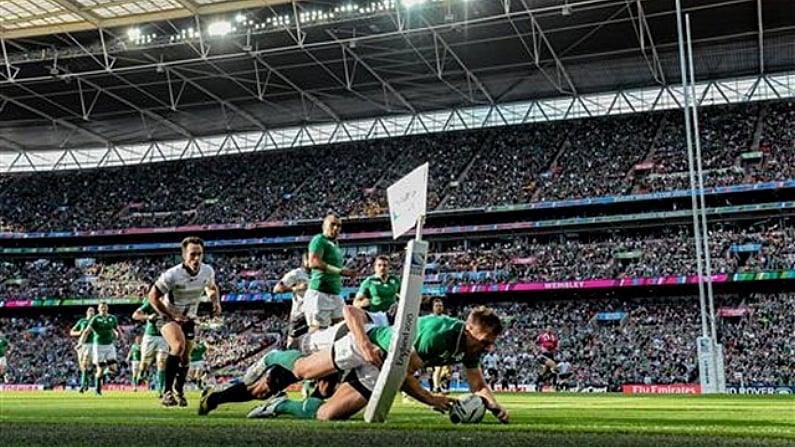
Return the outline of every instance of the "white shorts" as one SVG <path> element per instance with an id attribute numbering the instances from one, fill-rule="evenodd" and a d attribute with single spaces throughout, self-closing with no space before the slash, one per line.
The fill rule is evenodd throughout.
<path id="1" fill-rule="evenodd" d="M 332 325 L 332 321 L 343 319 L 343 310 L 345 303 L 343 299 L 338 295 L 333 295 L 315 290 L 307 290 L 304 297 L 303 308 L 307 324 L 311 327 L 315 327 L 326 328 Z"/>
<path id="2" fill-rule="evenodd" d="M 0 357 L 0 367 L 2 368 L 6 368 L 7 366 L 7 360 L 5 356 L 1 356 L 3 357 Z"/>
<path id="3" fill-rule="evenodd" d="M 189 364 L 189 370 L 193 370 L 196 371 L 203 370 L 205 366 L 205 362 L 202 360 L 198 361 L 191 361 Z"/>
<path id="4" fill-rule="evenodd" d="M 156 357 L 159 358 L 165 359 L 169 352 L 168 344 L 162 336 L 154 336 L 145 334 L 142 339 L 141 348 L 141 360 L 147 364 L 151 364 Z"/>
<path id="5" fill-rule="evenodd" d="M 333 360 L 335 367 L 347 373 L 344 380 L 352 385 L 364 398 L 369 399 L 377 381 L 380 372 L 379 368 L 365 361 L 358 348 L 351 333 L 334 342 L 333 355 Z"/>
<path id="6" fill-rule="evenodd" d="M 131 361 L 131 369 L 133 373 L 137 373 L 139 371 L 140 365 L 140 361 Z"/>
<path id="7" fill-rule="evenodd" d="M 307 355 L 330 348 L 337 340 L 343 337 L 348 333 L 348 329 L 344 321 L 327 328 L 314 331 L 302 337 L 300 349 L 303 355 Z"/>
<path id="8" fill-rule="evenodd" d="M 297 300 L 294 298 L 292 302 L 290 313 L 290 317 L 292 318 L 300 316 L 303 316 L 304 312 L 303 301 L 303 299 Z"/>
<path id="9" fill-rule="evenodd" d="M 93 347 L 93 355 L 92 359 L 94 364 L 116 362 L 117 358 L 116 349 L 114 345 L 99 345 L 95 344 Z"/>

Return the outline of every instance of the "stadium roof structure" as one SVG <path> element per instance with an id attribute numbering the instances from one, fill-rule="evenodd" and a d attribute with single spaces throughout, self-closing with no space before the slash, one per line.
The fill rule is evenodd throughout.
<path id="1" fill-rule="evenodd" d="M 287 0 L 3 0 L 0 11 L 0 172 L 70 169 L 203 156 L 230 152 L 278 148 L 433 131 L 654 109 L 660 103 L 677 106 L 679 67 L 674 0 L 360 0 L 299 2 Z M 790 0 L 683 0 L 683 8 L 691 17 L 699 93 L 722 102 L 795 96 L 795 11 Z M 659 100 L 667 91 L 670 101 Z"/>

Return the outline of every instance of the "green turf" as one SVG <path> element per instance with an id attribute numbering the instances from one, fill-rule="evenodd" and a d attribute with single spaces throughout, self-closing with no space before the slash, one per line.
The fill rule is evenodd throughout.
<path id="1" fill-rule="evenodd" d="M 204 445 L 237 446 L 251 445 L 289 447 L 307 445 L 327 447 L 376 445 L 380 447 L 426 445 L 460 446 L 467 445 L 577 447 L 592 446 L 795 446 L 795 398 L 784 396 L 631 396 L 595 394 L 500 395 L 500 399 L 511 413 L 511 425 L 502 425 L 489 415 L 481 425 L 453 426 L 446 418 L 418 404 L 397 403 L 385 425 L 366 425 L 359 416 L 348 422 L 321 423 L 283 418 L 272 420 L 246 420 L 244 416 L 252 404 L 236 404 L 223 407 L 207 417 L 196 416 L 197 394 L 190 395 L 191 405 L 188 409 L 162 409 L 150 393 L 108 392 L 102 398 L 70 392 L 41 392 L 36 393 L 0 393 L 0 446 L 70 446 L 74 445 L 109 446 L 195 446 Z"/>

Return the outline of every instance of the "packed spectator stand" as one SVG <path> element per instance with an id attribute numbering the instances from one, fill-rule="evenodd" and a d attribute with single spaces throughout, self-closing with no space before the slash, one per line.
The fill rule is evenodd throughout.
<path id="1" fill-rule="evenodd" d="M 510 240 L 466 239 L 453 242 L 433 242 L 428 260 L 429 281 L 445 286 L 530 281 L 554 282 L 558 281 L 687 275 L 696 275 L 694 242 L 688 227 L 670 227 L 660 231 L 644 235 L 622 234 L 583 235 L 583 240 L 562 238 L 540 239 L 529 236 L 517 236 Z M 85 266 L 57 259 L 11 260 L 0 262 L 0 299 L 127 298 L 134 301 L 144 298 L 156 276 L 175 262 L 173 256 L 146 256 L 117 260 L 100 258 Z M 713 273 L 724 274 L 795 269 L 795 222 L 786 219 L 784 227 L 772 226 L 765 230 L 726 225 L 713 230 L 709 238 Z M 278 250 L 250 249 L 242 253 L 214 253 L 208 249 L 208 260 L 214 267 L 224 293 L 237 294 L 269 293 L 284 273 L 300 265 L 301 249 Z M 347 254 L 345 264 L 358 271 L 358 278 L 344 282 L 347 286 L 356 287 L 361 280 L 371 273 L 375 253 Z M 384 245 L 382 252 L 394 252 L 392 269 L 399 273 L 401 265 L 400 251 Z M 735 253 L 732 247 L 754 243 L 759 249 L 753 252 Z"/>
<path id="2" fill-rule="evenodd" d="M 319 217 L 332 208 L 343 216 L 371 216 L 385 213 L 385 188 L 413 168 L 417 160 L 430 161 L 429 209 L 449 209 L 687 189 L 689 184 L 680 110 L 648 113 L 373 140 L 284 151 L 269 151 L 92 171 L 16 175 L 0 179 L 0 228 L 15 231 L 68 231 L 224 223 L 246 223 Z M 792 101 L 702 107 L 700 124 L 706 186 L 739 184 L 791 178 L 795 129 Z"/>

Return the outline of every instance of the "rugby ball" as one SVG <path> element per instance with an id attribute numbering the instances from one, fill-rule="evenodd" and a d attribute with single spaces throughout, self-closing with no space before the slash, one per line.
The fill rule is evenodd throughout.
<path id="1" fill-rule="evenodd" d="M 473 424 L 481 422 L 486 412 L 486 406 L 483 398 L 475 394 L 467 394 L 457 399 L 452 405 L 449 416 L 450 420 L 453 424 Z"/>

